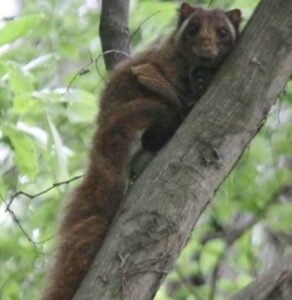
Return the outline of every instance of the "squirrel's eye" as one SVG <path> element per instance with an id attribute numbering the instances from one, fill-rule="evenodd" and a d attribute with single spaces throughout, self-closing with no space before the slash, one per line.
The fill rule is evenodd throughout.
<path id="1" fill-rule="evenodd" d="M 186 30 L 186 32 L 187 36 L 191 38 L 196 36 L 199 30 L 198 26 L 197 26 L 193 24 L 192 24 L 188 26 Z"/>
<path id="2" fill-rule="evenodd" d="M 219 28 L 217 31 L 218 34 L 220 38 L 224 38 L 227 37 L 228 33 L 227 29 L 225 28 Z"/>

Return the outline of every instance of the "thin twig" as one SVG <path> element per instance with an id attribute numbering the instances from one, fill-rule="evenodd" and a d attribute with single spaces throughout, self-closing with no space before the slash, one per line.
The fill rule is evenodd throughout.
<path id="1" fill-rule="evenodd" d="M 160 13 L 161 13 L 161 10 L 160 10 L 158 11 L 157 11 L 142 21 L 139 25 L 133 32 L 130 36 L 128 47 L 129 47 L 132 40 L 136 33 L 141 29 L 142 25 L 148 21 L 150 19 Z"/>
<path id="2" fill-rule="evenodd" d="M 66 89 L 66 90 L 65 94 L 70 92 L 70 90 L 74 82 L 77 78 L 78 76 L 82 76 L 87 74 L 90 72 L 88 68 L 93 64 L 95 65 L 95 68 L 97 73 L 104 82 L 105 80 L 98 67 L 98 62 L 103 56 L 108 55 L 112 53 L 116 53 L 125 55 L 127 58 L 130 55 L 125 52 L 119 50 L 111 49 L 112 50 L 108 50 L 98 55 L 97 58 L 93 59 L 91 52 L 89 50 L 89 55 L 90 59 L 89 63 L 88 63 L 77 72 L 75 74 L 71 80 L 70 81 Z"/>
<path id="3" fill-rule="evenodd" d="M 22 191 L 19 191 L 14 194 L 10 197 L 9 201 L 4 199 L 5 198 L 1 195 L 0 195 L 6 207 L 5 206 L 5 211 L 9 213 L 10 216 L 14 223 L 15 223 L 26 238 L 32 245 L 36 254 L 36 255 L 43 254 L 45 254 L 38 250 L 37 244 L 42 244 L 51 239 L 55 236 L 54 235 L 41 241 L 37 242 L 33 240 L 29 234 L 25 229 L 18 218 L 15 213 L 11 208 L 11 206 L 13 202 L 18 196 L 22 195 L 28 198 L 33 199 L 48 192 L 57 187 L 66 184 L 68 184 L 84 176 L 85 175 L 79 175 L 65 181 L 54 183 L 48 188 L 42 191 L 35 194 L 30 194 L 26 192 Z"/>
<path id="4" fill-rule="evenodd" d="M 88 63 L 77 72 L 70 81 L 68 85 L 65 93 L 69 93 L 71 87 L 73 83 L 79 75 L 80 76 L 84 75 L 88 73 L 89 73 L 88 67 L 94 62 L 91 61 Z"/>
<path id="5" fill-rule="evenodd" d="M 66 184 L 68 184 L 84 176 L 85 175 L 79 175 L 67 180 L 61 182 L 53 183 L 52 186 L 49 187 L 42 191 L 35 194 L 30 194 L 21 190 L 12 195 L 6 206 L 6 210 L 4 211 L 9 211 L 10 207 L 12 204 L 15 198 L 21 195 L 22 195 L 28 198 L 33 199 L 48 192 L 53 189 L 59 186 Z"/>
<path id="6" fill-rule="evenodd" d="M 104 56 L 114 53 L 121 54 L 127 57 L 129 57 L 131 56 L 127 53 L 123 51 L 112 49 L 110 50 L 108 50 L 102 53 L 94 60 L 95 64 L 95 67 L 97 72 L 103 81 L 105 81 L 105 79 L 101 74 L 98 67 L 98 64 L 97 64 L 99 60 L 100 59 Z"/>
<path id="7" fill-rule="evenodd" d="M 36 241 L 33 241 L 29 234 L 27 232 L 22 225 L 20 221 L 16 216 L 13 210 L 10 208 L 9 203 L 7 205 L 6 202 L 7 202 L 1 194 L 0 197 L 1 197 L 3 202 L 6 206 L 6 210 L 4 211 L 8 212 L 14 223 L 16 223 L 16 224 L 20 230 L 29 242 L 30 243 L 31 243 L 34 249 L 36 256 L 40 254 L 45 254 L 40 252 L 39 251 L 35 242 Z"/>

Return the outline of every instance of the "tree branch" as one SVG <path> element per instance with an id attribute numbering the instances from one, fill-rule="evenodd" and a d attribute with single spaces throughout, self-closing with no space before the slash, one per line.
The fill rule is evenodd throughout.
<path id="1" fill-rule="evenodd" d="M 108 53 L 107 55 L 104 55 L 105 64 L 108 71 L 112 70 L 115 65 L 127 56 L 124 54 L 129 54 L 129 31 L 128 27 L 129 19 L 129 8 L 130 0 L 102 0 L 102 10 L 99 30 L 102 46 L 103 53 Z M 116 50 L 117 51 L 109 52 L 112 50 Z"/>
<path id="2" fill-rule="evenodd" d="M 210 293 L 208 299 L 211 300 L 215 299 L 217 289 L 218 277 L 220 270 L 220 268 L 227 255 L 230 248 L 245 232 L 253 226 L 256 222 L 257 221 L 255 217 L 247 216 L 246 216 L 242 222 L 238 222 L 237 224 L 233 224 L 224 230 L 224 236 L 225 246 L 223 250 L 219 256 L 211 274 L 210 287 Z"/>
<path id="3" fill-rule="evenodd" d="M 292 0 L 262 0 L 241 37 L 236 49 L 218 73 L 211 86 L 170 142 L 159 154 L 132 187 L 125 202 L 118 212 L 105 241 L 91 268 L 74 299 L 99 300 L 112 299 L 141 299 L 145 300 L 152 299 L 166 273 L 172 269 L 177 257 L 189 238 L 190 233 L 201 214 L 218 188 L 237 162 L 245 148 L 261 127 L 270 108 L 288 81 L 292 68 Z"/>
<path id="4" fill-rule="evenodd" d="M 262 275 L 248 286 L 229 299 L 232 300 L 276 300 L 290 300 L 292 293 L 292 287 L 291 283 L 292 279 L 292 254 L 289 254 L 278 261 L 269 271 Z"/>

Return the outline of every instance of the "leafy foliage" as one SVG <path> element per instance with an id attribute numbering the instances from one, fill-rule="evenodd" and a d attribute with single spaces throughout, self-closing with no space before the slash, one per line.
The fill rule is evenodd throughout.
<path id="1" fill-rule="evenodd" d="M 99 8 L 91 9 L 82 0 L 60 1 L 24 0 L 20 16 L 4 21 L 0 31 L 0 186 L 1 204 L 0 208 L 1 248 L 0 299 L 36 299 L 40 288 L 45 266 L 52 248 L 61 201 L 79 180 L 74 177 L 83 174 L 95 116 L 98 111 L 98 97 L 106 77 L 97 30 L 99 19 Z M 291 243 L 292 181 L 292 159 L 291 155 L 292 133 L 292 84 L 290 83 L 270 114 L 266 125 L 254 140 L 238 164 L 218 192 L 215 200 L 201 218 L 197 228 L 179 259 L 175 270 L 170 274 L 156 297 L 157 300 L 179 299 L 224 299 L 251 281 L 257 272 L 262 270 L 286 250 Z M 169 29 L 175 18 L 176 3 L 169 1 L 132 0 L 131 29 L 133 46 L 139 50 Z M 243 11 L 246 21 L 259 1 L 253 0 L 224 0 L 204 1 L 189 1 L 193 4 L 210 5 L 225 8 L 240 7 Z M 64 180 L 71 184 L 51 185 Z"/>

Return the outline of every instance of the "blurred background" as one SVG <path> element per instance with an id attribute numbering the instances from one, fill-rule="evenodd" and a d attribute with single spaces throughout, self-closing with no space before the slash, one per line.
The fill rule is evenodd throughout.
<path id="1" fill-rule="evenodd" d="M 36 299 L 43 279 L 45 264 L 50 256 L 55 237 L 60 205 L 79 180 L 78 176 L 82 175 L 86 165 L 87 153 L 94 127 L 94 120 L 98 110 L 98 98 L 107 76 L 101 55 L 101 49 L 98 31 L 100 12 L 100 0 L 11 0 L 0 2 L 0 268 L 0 300 Z M 216 198 L 201 217 L 199 223 L 178 260 L 175 268 L 165 281 L 155 299 L 160 300 L 224 300 L 250 282 L 259 274 L 265 270 L 284 253 L 291 249 L 292 239 L 292 121 L 292 83 L 290 82 L 275 104 L 264 127 L 245 152 L 240 161 L 217 193 Z M 176 9 L 180 2 L 156 0 L 131 0 L 131 27 L 133 52 L 138 51 L 157 38 L 166 34 L 175 22 Z M 242 9 L 245 25 L 259 0 L 224 0 L 204 1 L 188 1 L 194 5 L 227 9 L 238 8 Z"/>

